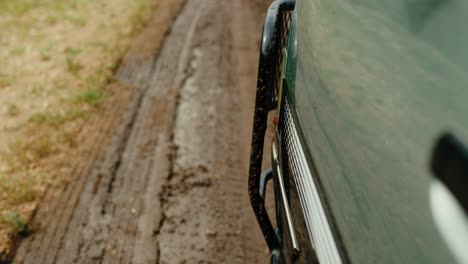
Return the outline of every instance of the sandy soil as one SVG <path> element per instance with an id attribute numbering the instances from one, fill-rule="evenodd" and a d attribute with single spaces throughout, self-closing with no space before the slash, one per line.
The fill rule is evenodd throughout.
<path id="1" fill-rule="evenodd" d="M 95 136 L 96 148 L 88 154 L 90 159 L 76 169 L 74 179 L 58 192 L 49 192 L 33 219 L 37 231 L 21 243 L 12 263 L 268 263 L 266 247 L 248 202 L 247 183 L 247 170 L 260 34 L 265 8 L 264 1 L 238 0 L 234 1 L 200 0 L 177 0 L 178 14 L 168 35 L 159 50 L 155 36 L 161 35 L 155 29 L 163 14 L 155 12 L 153 20 L 137 39 L 116 74 L 117 85 L 127 87 L 121 101 L 115 101 L 115 114 L 109 116 L 106 127 Z"/>

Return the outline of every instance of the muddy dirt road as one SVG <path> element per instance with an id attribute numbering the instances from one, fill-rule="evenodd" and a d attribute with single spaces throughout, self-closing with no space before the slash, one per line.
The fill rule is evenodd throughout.
<path id="1" fill-rule="evenodd" d="M 60 191 L 47 194 L 34 219 L 37 230 L 20 244 L 12 263 L 267 263 L 264 243 L 248 202 L 247 183 L 247 169 L 260 33 L 265 5 L 254 1 L 181 0 L 175 20 L 157 56 L 152 46 L 151 27 L 140 37 L 141 41 L 130 52 L 116 73 L 116 79 L 129 90 L 126 102 L 116 106 L 116 115 L 109 118 L 109 130 L 95 139 L 105 146 L 88 155 L 92 159 L 76 169 L 74 180 Z"/>

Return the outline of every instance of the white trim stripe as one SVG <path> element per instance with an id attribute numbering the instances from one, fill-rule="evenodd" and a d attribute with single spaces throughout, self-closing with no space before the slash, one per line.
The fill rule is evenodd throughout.
<path id="1" fill-rule="evenodd" d="M 315 249 L 318 257 L 321 264 L 342 264 L 341 258 L 323 207 L 314 179 L 307 163 L 304 151 L 300 143 L 299 136 L 292 116 L 290 107 L 287 101 L 285 103 L 285 123 L 286 139 L 285 141 L 289 159 L 291 172 L 298 188 L 299 195 L 310 238 L 311 236 L 312 245 Z"/>

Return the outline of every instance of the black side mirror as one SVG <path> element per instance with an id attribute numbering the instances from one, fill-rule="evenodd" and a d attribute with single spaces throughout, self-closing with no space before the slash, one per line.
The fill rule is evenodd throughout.
<path id="1" fill-rule="evenodd" d="M 434 174 L 450 191 L 464 209 L 466 214 L 468 211 L 468 149 L 453 135 L 448 133 L 441 136 L 438 140 L 434 149 L 431 164 L 431 168 Z"/>
<path id="2" fill-rule="evenodd" d="M 431 162 L 431 168 L 435 178 L 431 181 L 430 196 L 430 201 L 433 217 L 440 233 L 444 239 L 449 249 L 460 263 L 468 263 L 468 254 L 466 250 L 466 246 L 468 241 L 468 150 L 465 145 L 452 134 L 446 133 L 439 138 L 434 149 Z"/>

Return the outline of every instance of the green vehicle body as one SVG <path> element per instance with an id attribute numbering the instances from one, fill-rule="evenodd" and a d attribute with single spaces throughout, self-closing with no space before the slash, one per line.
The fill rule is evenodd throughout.
<path id="1" fill-rule="evenodd" d="M 438 137 L 444 132 L 451 131 L 462 138 L 468 135 L 468 54 L 465 50 L 468 46 L 468 1 L 417 0 L 413 1 L 401 0 L 372 1 L 368 0 L 298 0 L 292 20 L 285 55 L 283 76 L 285 80 L 284 93 L 290 102 L 303 147 L 317 182 L 344 262 L 359 263 L 456 263 L 434 222 L 429 201 L 431 178 L 429 163 L 431 152 Z"/>

